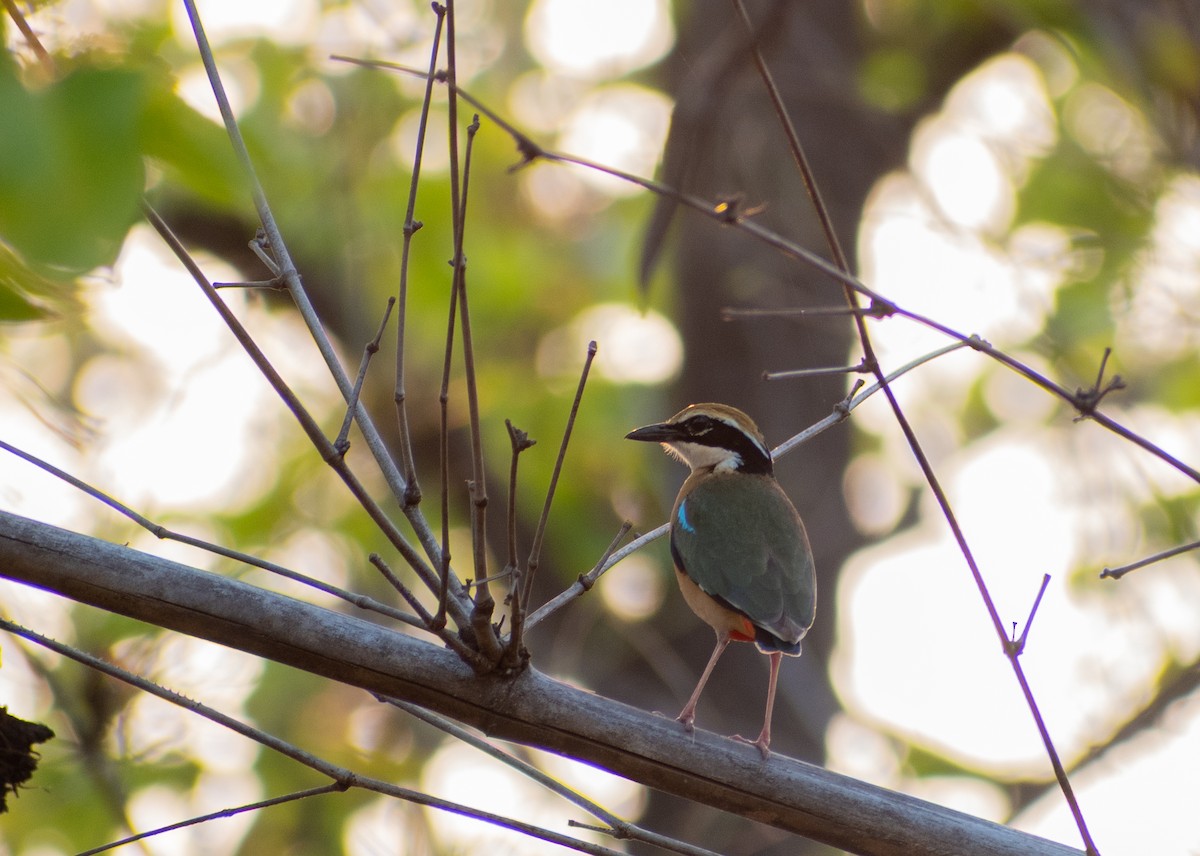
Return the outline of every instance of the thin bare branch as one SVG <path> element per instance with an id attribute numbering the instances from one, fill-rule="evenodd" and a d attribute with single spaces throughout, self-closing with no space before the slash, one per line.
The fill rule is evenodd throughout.
<path id="1" fill-rule="evenodd" d="M 762 375 L 763 380 L 768 381 L 824 376 L 841 374 L 866 373 L 872 373 L 872 369 L 861 361 L 857 365 L 845 367 L 831 367 L 791 370 L 771 372 L 766 370 Z"/>
<path id="2" fill-rule="evenodd" d="M 1106 568 L 1099 574 L 1100 578 L 1119 579 L 1130 572 L 1154 563 L 1200 548 L 1200 541 L 1195 541 L 1188 544 L 1181 545 L 1161 551 L 1143 559 L 1112 569 Z"/>
<path id="3" fill-rule="evenodd" d="M 510 818 L 479 810 L 380 780 L 358 774 L 347 768 L 336 765 L 266 732 L 248 725 L 208 706 L 160 686 L 142 677 L 74 648 L 0 618 L 0 628 L 35 643 L 205 718 L 277 752 L 334 780 L 336 789 L 360 788 L 482 821 L 572 849 L 598 856 L 622 856 L 616 851 Z"/>
<path id="4" fill-rule="evenodd" d="M 661 536 L 669 530 L 669 524 L 664 524 L 651 532 L 641 536 L 619 551 L 617 547 L 632 528 L 630 521 L 624 521 L 616 535 L 592 569 L 585 574 L 581 574 L 571 586 L 534 612 L 525 623 L 525 630 L 529 630 L 572 600 L 590 590 L 601 575 L 631 553 Z"/>
<path id="5" fill-rule="evenodd" d="M 535 445 L 537 441 L 529 437 L 527 433 L 516 427 L 510 420 L 506 419 L 505 424 L 510 438 L 511 454 L 508 497 L 507 534 L 508 566 L 515 569 L 518 563 L 516 501 L 518 465 L 520 454 Z"/>
<path id="6" fill-rule="evenodd" d="M 412 172 L 403 231 L 397 322 L 398 334 L 396 357 L 395 401 L 400 438 L 400 454 L 405 482 L 404 505 L 413 506 L 420 502 L 421 492 L 417 479 L 410 427 L 408 422 L 405 368 L 408 292 L 412 243 L 413 237 L 423 224 L 414 217 L 434 81 L 432 73 L 436 70 L 446 9 L 436 2 L 432 6 L 436 21 L 431 49 L 429 71 L 419 117 Z M 441 593 L 440 602 L 447 595 Z M 439 607 L 439 613 L 444 615 L 444 610 Z"/>
<path id="7" fill-rule="evenodd" d="M 511 577 L 509 598 L 511 619 L 509 639 L 504 648 L 503 664 L 506 669 L 518 668 L 526 655 L 523 646 L 523 621 L 525 610 L 521 595 L 522 588 L 522 572 L 518 560 L 516 499 L 519 456 L 537 442 L 529 438 L 528 434 L 513 425 L 507 418 L 505 424 L 510 437 L 511 457 L 507 507 L 507 554 L 506 571 Z"/>
<path id="8" fill-rule="evenodd" d="M 604 822 L 606 827 L 593 826 L 569 820 L 571 826 L 599 832 L 624 840 L 636 840 L 687 856 L 720 856 L 714 852 L 700 848 L 677 839 L 655 833 L 623 819 L 529 763 L 500 748 L 444 717 L 402 700 L 380 696 L 376 696 L 383 702 L 405 711 L 411 715 L 486 754 L 522 774 Z"/>
<path id="9" fill-rule="evenodd" d="M 285 282 L 277 278 L 268 280 L 246 281 L 213 281 L 214 288 L 218 290 L 229 289 L 238 289 L 286 291 L 287 287 Z"/>
<path id="10" fill-rule="evenodd" d="M 471 620 L 477 643 L 490 662 L 498 662 L 503 654 L 492 626 L 495 602 L 490 590 L 486 538 L 486 516 L 488 501 L 486 474 L 483 452 L 476 365 L 469 305 L 464 248 L 466 215 L 468 203 L 473 144 L 480 125 L 477 114 L 468 127 L 460 197 L 451 192 L 457 202 L 454 208 L 454 290 L 459 300 L 459 316 L 471 438 L 472 477 L 469 486 L 473 559 L 476 585 Z M 447 5 L 448 25 L 447 52 L 453 56 L 453 1 Z M 451 132 L 451 147 L 456 146 L 456 134 Z"/>
<path id="11" fill-rule="evenodd" d="M 816 307 L 758 308 L 745 308 L 725 307 L 721 309 L 721 318 L 725 321 L 731 321 L 747 319 L 774 318 L 821 317 L 852 315 L 879 318 L 889 317 L 895 310 L 890 304 L 873 301 L 867 308 L 842 306 Z"/>
<path id="12" fill-rule="evenodd" d="M 343 456 L 349 448 L 348 435 L 352 424 L 371 359 L 378 350 L 392 310 L 396 303 L 396 297 L 389 297 L 387 303 L 383 319 L 376 335 L 364 348 L 364 352 L 347 407 L 342 426 L 333 445 Z"/>
<path id="13" fill-rule="evenodd" d="M 534 578 L 538 568 L 547 523 L 568 446 L 592 364 L 597 353 L 597 344 L 594 340 L 589 342 L 585 359 L 552 474 L 542 511 L 537 524 L 528 562 L 528 571 L 521 597 L 528 604 Z"/>
<path id="14" fill-rule="evenodd" d="M 397 576 L 383 558 L 376 553 L 372 553 L 367 557 L 370 562 L 412 607 L 419 617 L 422 628 L 433 633 L 478 673 L 483 674 L 489 670 L 490 664 L 475 651 L 466 646 L 456 635 L 447 629 L 444 622 L 439 625 L 413 592 Z"/>
<path id="15" fill-rule="evenodd" d="M 1040 604 L 1051 579 L 1050 574 L 1045 574 L 1019 639 L 1013 640 L 1010 644 L 1008 651 L 1011 656 L 1018 656 L 1024 651 L 1030 630 Z"/>
<path id="16" fill-rule="evenodd" d="M 119 847 L 166 833 L 215 820 L 232 817 L 247 812 L 260 810 L 311 797 L 342 792 L 348 789 L 347 785 L 335 782 L 328 785 L 295 792 L 273 798 L 222 810 L 206 814 L 137 834 L 94 848 L 81 852 L 76 856 L 89 856 L 110 851 Z"/>
<path id="17" fill-rule="evenodd" d="M 3 5 L 24 39 L 34 53 L 42 67 L 47 78 L 53 78 L 56 74 L 56 64 L 41 42 L 14 0 L 3 0 Z"/>
<path id="18" fill-rule="evenodd" d="M 817 182 L 786 106 L 759 47 L 759 34 L 752 23 L 742 0 L 732 0 L 733 5 L 742 22 L 749 38 L 752 56 L 788 144 L 790 150 L 821 227 L 837 268 L 847 274 L 851 273 L 851 267 L 833 226 L 832 219 L 824 202 Z M 854 306 L 852 297 L 849 302 Z"/>
<path id="19" fill-rule="evenodd" d="M 450 506 L 449 411 L 450 386 L 453 363 L 453 348 L 456 330 L 459 292 L 457 288 L 452 287 L 450 293 L 439 399 L 439 451 L 441 538 L 439 576 L 439 602 L 435 625 L 444 625 L 446 618 L 450 582 L 452 574 L 450 565 L 451 555 L 449 540 L 450 524 Z"/>

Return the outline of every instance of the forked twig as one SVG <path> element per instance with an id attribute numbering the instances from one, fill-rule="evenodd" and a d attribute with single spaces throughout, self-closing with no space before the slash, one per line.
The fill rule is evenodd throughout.
<path id="1" fill-rule="evenodd" d="M 352 424 L 371 359 L 378 350 L 392 310 L 396 303 L 396 297 L 389 297 L 387 303 L 383 319 L 376 335 L 364 348 L 364 352 L 347 406 L 342 426 L 333 445 L 343 456 L 349 448 L 348 435 Z"/>
<path id="2" fill-rule="evenodd" d="M 522 635 L 524 608 L 521 595 L 523 575 L 518 560 L 516 503 L 518 466 L 520 454 L 537 443 L 525 432 L 513 425 L 507 418 L 505 422 L 510 439 L 511 452 L 510 473 L 507 503 L 507 552 L 506 571 L 511 575 L 509 600 L 511 623 L 510 637 L 504 647 L 503 666 L 507 669 L 518 669 L 525 656 Z"/>
<path id="3" fill-rule="evenodd" d="M 1008 646 L 1008 653 L 1012 656 L 1018 656 L 1024 651 L 1030 630 L 1038 609 L 1051 579 L 1050 574 L 1044 574 L 1043 580 L 1031 608 L 1029 615 L 1019 638 L 1011 640 Z"/>
<path id="4" fill-rule="evenodd" d="M 619 550 L 617 546 L 633 526 L 629 521 L 624 521 L 617 534 L 591 570 L 579 576 L 573 584 L 530 614 L 524 624 L 524 630 L 527 632 L 576 598 L 591 590 L 597 579 L 629 555 L 669 532 L 669 524 L 664 524 L 649 532 L 639 536 Z"/>

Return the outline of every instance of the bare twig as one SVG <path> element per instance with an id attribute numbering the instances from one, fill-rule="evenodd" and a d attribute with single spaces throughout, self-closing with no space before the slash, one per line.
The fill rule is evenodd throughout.
<path id="1" fill-rule="evenodd" d="M 742 0 L 732 0 L 733 5 L 743 24 L 750 39 L 750 47 L 753 59 L 786 138 L 790 150 L 823 232 L 837 268 L 844 273 L 851 274 L 851 268 L 834 229 L 831 217 L 819 191 L 819 187 L 800 141 L 793 122 L 759 47 L 759 34 L 750 19 Z M 855 308 L 853 300 L 850 300 L 851 306 Z"/>
<path id="2" fill-rule="evenodd" d="M 1007 651 L 1010 656 L 1018 656 L 1024 651 L 1033 621 L 1051 578 L 1049 574 L 1044 574 L 1043 580 L 1019 639 L 1015 639 L 1010 642 Z"/>
<path id="3" fill-rule="evenodd" d="M 343 456 L 349 448 L 348 435 L 361 394 L 361 390 L 364 383 L 371 359 L 378 350 L 392 310 L 396 303 L 396 298 L 389 296 L 383 319 L 376 335 L 364 348 L 364 352 L 347 407 L 342 426 L 333 445 Z"/>
<path id="4" fill-rule="evenodd" d="M 568 446 L 592 364 L 597 353 L 597 344 L 594 340 L 589 342 L 586 356 L 551 477 L 542 511 L 537 524 L 528 562 L 528 573 L 524 583 L 522 597 L 527 605 L 532 591 L 532 584 L 540 563 L 540 556 L 549 515 Z"/>
<path id="5" fill-rule="evenodd" d="M 592 569 L 585 574 L 580 574 L 575 583 L 535 611 L 525 623 L 525 631 L 529 630 L 574 599 L 591 590 L 598 578 L 627 556 L 669 531 L 669 524 L 665 524 L 637 538 L 618 551 L 617 547 L 632 528 L 630 521 L 624 521 L 616 535 Z"/>
<path id="6" fill-rule="evenodd" d="M 400 437 L 400 453 L 405 482 L 404 505 L 415 506 L 422 498 L 417 478 L 406 404 L 407 398 L 405 368 L 408 291 L 412 242 L 414 234 L 422 227 L 422 223 L 415 219 L 415 210 L 434 80 L 433 73 L 436 69 L 446 8 L 435 2 L 432 6 L 436 18 L 436 22 L 430 57 L 429 71 L 419 117 L 412 172 L 403 231 L 397 323 L 398 333 L 396 357 L 395 400 Z M 447 595 L 439 592 L 439 614 L 444 616 L 444 608 L 440 605 Z"/>
<path id="7" fill-rule="evenodd" d="M 822 317 L 854 315 L 877 318 L 885 318 L 893 314 L 894 308 L 891 304 L 873 300 L 867 308 L 842 306 L 818 307 L 758 308 L 744 308 L 726 307 L 721 309 L 721 319 L 727 321 L 732 321 L 744 319 L 774 318 Z"/>
<path id="8" fill-rule="evenodd" d="M 490 664 L 475 651 L 466 646 L 456 635 L 447 629 L 444 622 L 439 625 L 413 592 L 396 575 L 381 556 L 372 552 L 367 559 L 401 595 L 416 612 L 424 628 L 435 634 L 477 672 L 481 674 L 488 672 Z"/>
<path id="9" fill-rule="evenodd" d="M 516 499 L 518 466 L 520 454 L 533 446 L 537 442 L 529 438 L 527 433 L 515 427 L 507 418 L 505 424 L 510 437 L 511 453 L 510 474 L 507 507 L 507 555 L 506 570 L 511 576 L 509 600 L 511 619 L 510 637 L 504 648 L 503 666 L 507 669 L 519 668 L 525 656 L 522 634 L 524 610 L 521 594 L 522 588 L 522 572 L 518 561 Z"/>
<path id="10" fill-rule="evenodd" d="M 449 302 L 441 383 L 439 394 L 439 450 L 441 537 L 438 610 L 434 624 L 445 624 L 451 571 L 450 567 L 451 555 L 449 540 L 450 525 L 449 398 L 459 293 L 457 288 L 452 287 Z"/>
<path id="11" fill-rule="evenodd" d="M 514 569 L 518 566 L 516 499 L 518 466 L 520 454 L 535 445 L 537 441 L 533 439 L 524 431 L 516 427 L 510 420 L 506 419 L 505 423 L 510 439 L 511 452 L 510 473 L 508 496 L 507 534 L 508 566 Z"/>
<path id="12" fill-rule="evenodd" d="M 476 584 L 471 620 L 477 643 L 491 663 L 497 663 L 503 655 L 491 623 L 495 605 L 488 581 L 486 533 L 486 516 L 488 497 L 483 450 L 477 379 L 466 275 L 466 261 L 464 253 L 465 225 L 469 188 L 471 157 L 475 136 L 480 126 L 477 114 L 468 127 L 460 197 L 452 190 L 456 203 L 454 207 L 454 289 L 459 301 L 459 315 L 471 437 L 472 478 L 469 486 L 473 559 Z M 449 22 L 447 45 L 448 55 L 453 55 L 454 36 L 453 23 L 453 1 L 447 5 Z M 451 148 L 456 147 L 456 133 L 451 131 Z"/>
<path id="13" fill-rule="evenodd" d="M 350 786 L 337 782 L 328 785 L 295 792 L 273 798 L 213 812 L 137 834 L 94 848 L 81 852 L 76 856 L 92 856 L 165 833 L 211 821 L 235 816 L 244 813 L 268 808 L 306 798 L 334 793 L 344 792 Z"/>
<path id="14" fill-rule="evenodd" d="M 231 289 L 238 289 L 286 291 L 287 287 L 285 282 L 278 278 L 273 278 L 269 280 L 245 281 L 213 281 L 214 288 L 218 290 Z"/>
<path id="15" fill-rule="evenodd" d="M 831 367 L 778 371 L 774 372 L 766 371 L 762 374 L 763 380 L 770 381 L 842 374 L 864 373 L 873 373 L 871 367 L 867 366 L 864 361 L 860 361 L 857 365 L 845 367 Z"/>
<path id="16" fill-rule="evenodd" d="M 1100 578 L 1119 579 L 1130 572 L 1151 564 L 1200 548 L 1200 541 L 1196 541 L 1167 549 L 1140 560 L 1112 569 L 1106 568 L 1099 574 Z"/>

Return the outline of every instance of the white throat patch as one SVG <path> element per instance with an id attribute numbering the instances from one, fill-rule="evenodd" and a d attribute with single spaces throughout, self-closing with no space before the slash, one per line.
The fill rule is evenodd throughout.
<path id="1" fill-rule="evenodd" d="M 712 468 L 716 472 L 736 470 L 742 463 L 741 456 L 730 450 L 717 447 L 679 441 L 671 443 L 663 443 L 662 445 L 670 455 L 684 462 L 693 470 Z"/>

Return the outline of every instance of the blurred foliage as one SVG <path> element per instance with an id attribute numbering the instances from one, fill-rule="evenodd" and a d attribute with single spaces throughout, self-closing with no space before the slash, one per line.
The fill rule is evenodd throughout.
<path id="1" fill-rule="evenodd" d="M 14 48 L 0 62 L 0 321 L 30 321 L 73 310 L 82 275 L 112 265 L 138 215 L 142 193 L 180 224 L 189 243 L 233 263 L 248 280 L 267 275 L 243 249 L 257 223 L 223 130 L 181 96 L 181 80 L 197 71 L 194 53 L 160 9 L 146 18 L 112 18 L 101 37 L 65 44 L 55 53 L 60 73 L 44 86 L 30 83 Z M 400 279 L 400 248 L 411 164 L 398 143 L 400 123 L 419 106 L 420 86 L 401 76 L 334 63 L 308 45 L 282 45 L 266 35 L 221 41 L 217 57 L 246 99 L 239 116 L 255 166 L 310 293 L 354 366 Z M 509 449 L 505 417 L 540 442 L 521 458 L 519 500 L 523 557 L 550 475 L 584 349 L 554 376 L 539 375 L 536 357 L 543 337 L 592 304 L 612 300 L 634 303 L 633 258 L 650 202 L 643 196 L 613 201 L 587 190 L 578 215 L 554 220 L 531 203 L 511 140 L 486 120 L 476 140 L 467 231 L 468 272 L 494 527 L 503 522 Z M 1020 184 L 1013 226 L 1049 221 L 1103 251 L 1102 262 L 1062 289 L 1038 346 L 1068 376 L 1089 377 L 1099 351 L 1116 336 L 1112 295 L 1147 245 L 1165 172 L 1134 182 L 1079 145 L 1059 119 L 1059 141 Z M 3 837 L 11 852 L 77 851 L 121 835 L 117 800 L 151 784 L 186 792 L 200 776 L 204 760 L 176 755 L 148 765 L 125 755 L 113 727 L 123 711 L 107 711 L 96 723 L 96 701 L 83 695 L 77 670 L 45 661 L 58 740 L 47 745 L 36 779 L 4 820 Z M 614 444 L 631 426 L 666 413 L 665 392 L 606 380 L 596 371 L 588 388 L 552 516 L 541 573 L 553 591 L 592 566 L 639 495 L 667 495 L 640 455 L 614 455 Z M 879 17 L 864 24 L 878 44 L 855 80 L 859 93 L 888 112 L 930 108 L 945 93 L 933 45 L 973 38 L 1002 18 L 1015 28 L 1055 28 L 1080 51 L 1081 74 L 1109 82 L 1102 51 L 1081 9 L 1052 2 L 943 3 L 867 3 Z M 248 508 L 214 516 L 168 511 L 169 522 L 181 528 L 202 522 L 216 540 L 266 556 L 296 534 L 320 532 L 342 553 L 352 589 L 387 595 L 364 559 L 384 542 L 296 436 L 276 448 L 278 477 Z M 439 738 L 403 717 L 379 713 L 375 752 L 359 751 L 349 737 L 351 715 L 376 704 L 340 687 L 268 663 L 245 705 L 246 716 L 261 727 L 328 759 L 383 779 L 413 784 Z M 436 438 L 450 274 L 449 185 L 444 169 L 425 165 L 411 262 L 407 336 L 409 415 L 419 442 L 419 474 L 431 518 L 437 501 Z M 340 853 L 347 820 L 370 796 L 352 792 L 258 812 L 240 852 Z M 1195 46 L 1166 29 L 1146 35 L 1162 48 L 1154 73 L 1176 91 L 1193 90 L 1198 73 Z M 463 85 L 480 90 L 503 115 L 508 86 L 535 63 L 515 46 Z M 1192 354 L 1161 363 L 1156 380 L 1162 400 L 1179 409 L 1200 407 Z M 315 784 L 314 775 L 264 749 L 253 762 L 259 792 L 271 796 Z M 77 618 L 77 643 L 109 656 L 119 641 L 148 631 L 126 620 Z M 519 45 L 523 4 L 494 4 L 485 26 L 499 44 Z M 391 419 L 391 341 L 377 358 L 371 400 L 381 424 Z M 982 435 L 998 426 L 977 383 L 958 415 L 968 435 Z M 465 408 L 457 340 L 451 398 L 452 446 L 465 445 Z M 913 775 L 961 773 L 959 765 L 916 747 L 907 756 Z M 1148 526 L 1178 538 L 1195 504 L 1189 494 L 1171 514 Z M 459 532 L 467 519 L 463 473 L 454 472 L 452 513 Z M 85 751 L 87 722 L 102 729 L 104 754 Z M 534 640 L 535 663 L 556 662 L 553 640 Z M 74 342 L 79 358 L 105 347 L 83 330 Z M 663 509 L 642 509 L 637 526 L 655 525 Z M 321 416 L 332 435 L 341 416 L 332 405 Z M 676 299 L 659 286 L 651 294 L 659 306 Z M 283 313 L 283 302 L 267 296 L 259 301 Z M 651 551 L 666 579 L 665 555 Z M 52 393 L 71 396 L 69 379 Z M 1134 91 L 1121 94 L 1146 110 Z"/>

